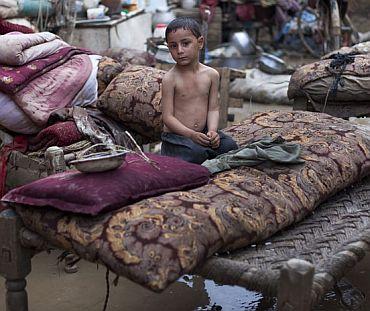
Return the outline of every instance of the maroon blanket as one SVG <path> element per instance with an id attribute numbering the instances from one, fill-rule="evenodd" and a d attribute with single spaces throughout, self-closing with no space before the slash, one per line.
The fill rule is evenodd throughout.
<path id="1" fill-rule="evenodd" d="M 15 31 L 23 33 L 34 33 L 34 31 L 30 28 L 22 25 L 11 23 L 1 18 L 0 19 L 0 35 L 2 35 L 6 34 L 10 32 L 14 32 Z"/>
<path id="2" fill-rule="evenodd" d="M 67 146 L 77 142 L 83 140 L 83 135 L 79 131 L 74 121 L 67 121 L 54 124 L 42 130 L 38 133 L 36 137 L 29 139 L 29 150 L 33 151 L 47 148 L 51 146 Z"/>
<path id="3" fill-rule="evenodd" d="M 45 58 L 32 61 L 24 65 L 11 67 L 9 66 L 0 66 L 0 91 L 5 93 L 12 94 L 17 92 L 24 88 L 30 81 L 54 68 L 63 64 L 69 60 L 73 55 L 82 54 L 89 54 L 89 51 L 73 47 L 66 47 L 61 49 L 57 52 Z"/>
<path id="4" fill-rule="evenodd" d="M 76 95 L 81 89 L 90 75 L 92 68 L 92 64 L 87 54 L 73 55 L 69 60 L 62 65 L 52 69 L 28 83 L 23 89 L 14 94 L 13 98 L 18 105 L 30 118 L 33 122 L 39 126 L 45 126 L 50 115 L 55 110 L 69 106 Z"/>

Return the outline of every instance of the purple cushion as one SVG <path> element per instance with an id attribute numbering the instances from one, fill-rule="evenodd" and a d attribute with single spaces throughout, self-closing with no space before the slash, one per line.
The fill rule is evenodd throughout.
<path id="1" fill-rule="evenodd" d="M 101 212 L 116 209 L 145 198 L 169 192 L 194 188 L 206 184 L 209 180 L 210 173 L 207 169 L 199 165 L 186 162 L 180 159 L 150 154 L 149 157 L 157 163 L 159 170 L 146 162 L 136 155 L 129 153 L 124 164 L 116 170 L 99 173 L 84 174 L 77 171 L 69 171 L 53 175 L 12 190 L 3 197 L 1 201 L 37 206 L 50 206 L 63 211 L 95 215 Z"/>

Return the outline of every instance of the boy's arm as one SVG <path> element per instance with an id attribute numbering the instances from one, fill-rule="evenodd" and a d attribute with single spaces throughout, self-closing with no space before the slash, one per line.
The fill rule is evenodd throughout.
<path id="1" fill-rule="evenodd" d="M 219 103 L 218 99 L 219 79 L 219 75 L 217 71 L 213 69 L 212 68 L 211 75 L 211 86 L 209 96 L 207 120 L 207 125 L 209 133 L 210 132 L 217 132 L 219 123 Z"/>
<path id="2" fill-rule="evenodd" d="M 174 91 L 175 87 L 174 80 L 170 73 L 166 73 L 162 81 L 162 110 L 163 122 L 168 129 L 173 133 L 187 137 L 191 137 L 194 131 L 181 123 L 174 115 Z"/>

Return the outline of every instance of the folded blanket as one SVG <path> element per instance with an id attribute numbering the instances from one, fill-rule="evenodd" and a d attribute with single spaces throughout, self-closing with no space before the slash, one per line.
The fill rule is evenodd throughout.
<path id="1" fill-rule="evenodd" d="M 97 78 L 98 66 L 99 62 L 102 57 L 103 56 L 97 55 L 90 55 L 89 58 L 91 62 L 92 66 L 92 69 L 89 77 L 84 85 L 80 91 L 73 100 L 71 104 L 71 106 L 85 106 L 90 104 L 96 101 L 98 96 L 98 83 Z"/>
<path id="2" fill-rule="evenodd" d="M 69 59 L 66 63 L 53 69 L 31 81 L 27 86 L 13 96 L 15 101 L 18 105 L 30 118 L 36 125 L 43 126 L 45 125 L 51 112 L 61 108 L 69 106 L 76 95 L 81 89 L 90 75 L 92 69 L 92 65 L 88 55 L 80 54 L 82 55 L 75 55 Z"/>
<path id="3" fill-rule="evenodd" d="M 15 0 L 1 0 L 0 3 L 0 17 L 3 18 L 10 18 L 18 16 L 19 12 L 18 2 Z"/>
<path id="4" fill-rule="evenodd" d="M 5 93 L 12 94 L 20 90 L 27 85 L 30 81 L 39 76 L 49 71 L 54 68 L 63 64 L 67 61 L 74 55 L 89 53 L 89 51 L 73 47 L 64 47 L 59 50 L 55 53 L 45 57 L 41 59 L 34 60 L 24 65 L 18 66 L 0 66 L 0 90 Z"/>
<path id="5" fill-rule="evenodd" d="M 16 33 L 11 33 L 1 36 L 0 37 L 0 64 L 19 66 L 34 60 L 46 57 L 56 52 L 61 48 L 69 46 L 66 42 L 62 41 L 57 35 L 47 32 L 43 32 L 39 33 L 28 34 Z"/>
<path id="6" fill-rule="evenodd" d="M 2 35 L 6 34 L 10 32 L 14 32 L 14 31 L 22 33 L 34 33 L 34 31 L 30 28 L 26 26 L 12 23 L 5 20 L 3 20 L 0 16 L 0 35 Z"/>
<path id="7" fill-rule="evenodd" d="M 77 142 L 83 140 L 83 135 L 81 134 L 76 126 L 75 122 L 71 121 L 67 121 L 52 125 L 40 131 L 36 137 L 29 139 L 29 150 L 32 151 L 38 150 L 45 149 L 51 146 L 67 146 Z"/>
<path id="8" fill-rule="evenodd" d="M 9 96 L 5 94 L 0 92 L 0 126 L 1 126 L 10 131 L 21 134 L 34 134 L 40 131 L 40 128 L 34 124 L 28 116 L 18 106 Z"/>

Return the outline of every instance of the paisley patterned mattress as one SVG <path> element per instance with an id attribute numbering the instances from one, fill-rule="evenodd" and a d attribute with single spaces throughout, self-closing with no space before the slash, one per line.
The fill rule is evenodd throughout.
<path id="1" fill-rule="evenodd" d="M 281 136 L 287 141 L 301 144 L 303 164 L 283 165 L 267 163 L 253 167 L 242 167 L 216 174 L 207 185 L 185 192 L 174 192 L 143 200 L 102 215 L 91 217 L 62 212 L 51 209 L 16 205 L 16 209 L 27 227 L 57 246 L 67 250 L 71 250 L 87 260 L 102 263 L 114 272 L 156 291 L 161 291 L 183 274 L 190 273 L 214 253 L 237 249 L 267 238 L 282 229 L 301 220 L 322 202 L 335 193 L 370 173 L 370 135 L 349 122 L 323 114 L 308 112 L 279 112 L 273 111 L 254 115 L 240 124 L 230 127 L 226 131 L 242 146 L 266 136 Z"/>

